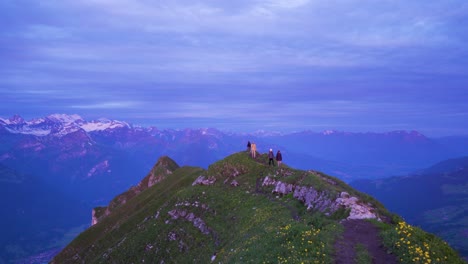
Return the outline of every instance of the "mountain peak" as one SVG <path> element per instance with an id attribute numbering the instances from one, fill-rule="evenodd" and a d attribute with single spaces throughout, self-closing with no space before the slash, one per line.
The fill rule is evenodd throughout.
<path id="1" fill-rule="evenodd" d="M 0 119 L 0 125 L 5 126 L 9 132 L 17 134 L 23 134 L 39 136 L 45 136 L 52 135 L 61 137 L 81 129 L 87 132 L 103 131 L 110 129 L 131 127 L 128 123 L 115 120 L 103 119 L 103 118 L 89 122 L 84 120 L 81 116 L 74 114 L 69 115 L 65 114 L 51 114 L 44 118 L 34 119 L 30 121 L 25 121 L 21 116 L 16 115 L 7 119 Z"/>
<path id="2" fill-rule="evenodd" d="M 25 123 L 25 120 L 19 115 L 16 114 L 7 119 L 0 118 L 0 122 L 1 122 L 7 125 L 20 125 Z"/>
<path id="3" fill-rule="evenodd" d="M 165 169 L 171 171 L 173 171 L 180 167 L 179 166 L 175 161 L 168 156 L 161 156 L 156 163 L 155 167 L 152 169 Z"/>
<path id="4" fill-rule="evenodd" d="M 108 206 L 104 207 L 98 207 L 92 210 L 92 225 L 97 224 L 100 220 L 108 215 L 118 207 L 126 203 L 140 193 L 146 190 L 167 177 L 173 173 L 179 166 L 176 162 L 167 156 L 161 156 L 158 160 L 147 176 L 140 181 L 136 186 L 132 186 L 129 190 L 117 196 L 110 202 Z"/>
<path id="5" fill-rule="evenodd" d="M 324 135 L 330 135 L 338 133 L 338 131 L 332 130 L 326 130 L 321 133 Z"/>
<path id="6" fill-rule="evenodd" d="M 52 114 L 46 117 L 46 118 L 53 121 L 58 122 L 65 124 L 76 123 L 80 123 L 84 122 L 83 118 L 80 116 L 76 114 L 69 115 L 65 114 Z"/>
<path id="7" fill-rule="evenodd" d="M 15 115 L 10 118 L 9 119 L 10 123 L 13 124 L 22 124 L 26 121 L 19 115 Z"/>

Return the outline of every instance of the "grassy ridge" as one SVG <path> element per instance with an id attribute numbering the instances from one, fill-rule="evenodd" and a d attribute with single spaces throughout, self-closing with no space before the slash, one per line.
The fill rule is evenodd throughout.
<path id="1" fill-rule="evenodd" d="M 213 257 L 219 263 L 333 263 L 334 243 L 344 229 L 338 221 L 347 217 L 346 211 L 339 211 L 329 217 L 319 212 L 307 211 L 304 205 L 289 194 L 282 196 L 273 195 L 270 188 L 259 187 L 259 180 L 267 176 L 291 183 L 314 187 L 333 196 L 345 191 L 365 201 L 376 205 L 380 215 L 391 215 L 372 197 L 363 195 L 335 178 L 316 172 L 309 172 L 297 170 L 285 166 L 281 168 L 267 166 L 267 155 L 261 155 L 254 161 L 245 151 L 232 155 L 211 165 L 207 170 L 194 167 L 181 167 L 157 184 L 139 194 L 127 202 L 115 208 L 110 215 L 81 234 L 54 259 L 53 263 L 165 263 L 209 263 Z M 200 176 L 217 180 L 211 186 L 191 185 Z M 237 187 L 230 185 L 234 180 L 238 183 Z M 380 224 L 384 226 L 393 226 L 389 224 Z"/>

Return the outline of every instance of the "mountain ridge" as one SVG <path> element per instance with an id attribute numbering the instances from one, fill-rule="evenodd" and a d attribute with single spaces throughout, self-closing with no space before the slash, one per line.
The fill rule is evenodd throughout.
<path id="1" fill-rule="evenodd" d="M 63 133 L 67 133 L 66 128 L 81 128 L 87 132 L 102 131 L 107 129 L 122 128 L 131 128 L 153 131 L 157 128 L 153 126 L 144 127 L 142 126 L 135 126 L 126 122 L 104 118 L 100 118 L 95 120 L 87 121 L 77 114 L 66 115 L 68 114 L 52 114 L 42 118 L 37 118 L 27 121 L 19 115 L 14 115 L 9 118 L 0 118 L 0 125 L 7 128 L 10 133 L 29 134 L 39 136 L 44 136 L 52 134 L 57 134 L 61 129 Z M 385 132 L 351 132 L 332 130 L 325 130 L 321 132 L 317 132 L 309 130 L 294 132 L 272 132 L 263 130 L 259 130 L 251 133 L 223 132 L 223 134 L 238 135 L 249 135 L 271 137 L 278 136 L 304 134 L 329 136 L 338 135 L 380 135 L 403 136 L 408 139 L 413 138 L 428 138 L 416 130 L 397 130 Z M 222 131 L 213 128 L 198 128 L 204 135 L 209 131 L 213 131 L 215 135 Z M 164 129 L 163 131 L 188 131 L 188 129 Z"/>
<path id="2" fill-rule="evenodd" d="M 342 230 L 350 230 L 364 222 L 358 219 L 372 218 L 383 220 L 373 222 L 376 226 L 373 232 L 384 233 L 384 241 L 373 240 L 384 244 L 388 251 L 379 256 L 389 263 L 396 263 L 396 258 L 417 257 L 406 244 L 417 244 L 430 243 L 432 255 L 421 259 L 435 259 L 439 256 L 452 263 L 463 263 L 453 250 L 436 238 L 408 225 L 391 214 L 374 199 L 353 189 L 339 180 L 319 172 L 297 170 L 285 165 L 279 168 L 267 166 L 267 154 L 259 155 L 253 160 L 247 152 L 238 152 L 210 165 L 208 169 L 184 166 L 175 169 L 171 175 L 125 202 L 117 205 L 113 211 L 80 235 L 53 259 L 52 263 L 150 262 L 177 263 L 218 261 L 224 263 L 270 261 L 282 263 L 303 261 L 323 263 L 330 263 L 336 258 L 352 261 L 355 253 L 353 246 L 340 238 Z M 353 217 L 353 209 L 369 206 L 371 214 L 359 215 L 364 217 Z M 410 230 L 418 240 L 400 236 L 400 229 Z M 342 256 L 335 250 L 336 245 L 343 250 L 351 250 L 350 256 Z M 374 248 L 368 253 L 374 258 L 377 254 Z M 347 222 L 349 226 L 340 224 L 340 220 Z M 400 248 L 400 241 L 405 241 L 405 246 Z M 363 237 L 357 232 L 358 239 Z"/>
<path id="3" fill-rule="evenodd" d="M 468 146 L 468 140 L 461 139 L 462 145 L 455 147 L 456 139 L 444 140 L 431 139 L 415 131 L 394 131 L 382 133 L 370 132 L 344 132 L 330 130 L 322 132 L 307 131 L 288 133 L 270 133 L 266 131 L 253 133 L 228 133 L 212 128 L 188 129 L 167 129 L 161 130 L 152 126 L 148 127 L 134 126 L 128 123 L 116 120 L 102 119 L 87 121 L 77 115 L 54 114 L 27 122 L 21 116 L 14 116 L 8 119 L 0 119 L 0 139 L 5 143 L 0 148 L 0 162 L 15 158 L 15 151 L 22 155 L 22 151 L 44 152 L 55 151 L 47 147 L 67 137 L 81 144 L 104 146 L 109 149 L 128 151 L 135 153 L 150 150 L 152 155 L 171 155 L 179 163 L 205 167 L 216 160 L 237 150 L 239 145 L 245 145 L 248 140 L 256 141 L 260 152 L 267 151 L 270 147 L 281 148 L 293 166 L 305 169 L 313 168 L 344 177 L 349 181 L 357 177 L 363 178 L 370 177 L 376 178 L 407 173 L 444 159 L 468 154 L 463 146 Z M 183 153 L 194 151 L 202 152 L 198 155 L 179 157 Z M 305 168 L 306 160 L 313 161 L 309 168 Z M 151 165 L 149 159 L 146 159 L 148 169 Z M 31 142 L 27 145 L 23 142 Z"/>
<path id="4" fill-rule="evenodd" d="M 102 207 L 97 207 L 92 210 L 92 225 L 96 224 L 104 217 L 110 214 L 114 209 L 123 204 L 127 203 L 127 201 L 131 199 L 140 193 L 151 187 L 164 179 L 174 172 L 179 166 L 176 162 L 167 156 L 162 156 L 158 160 L 147 176 L 140 181 L 137 186 L 133 186 L 128 190 L 112 199 L 108 206 Z"/>
<path id="5" fill-rule="evenodd" d="M 81 178 L 98 177 L 112 174 L 106 172 L 116 170 L 114 158 L 118 155 L 133 155 L 136 163 L 146 163 L 145 169 L 149 169 L 152 164 L 148 156 L 171 155 L 178 163 L 204 167 L 217 160 L 236 151 L 249 140 L 257 142 L 258 150 L 264 152 L 270 148 L 281 149 L 285 156 L 293 166 L 304 169 L 314 168 L 342 177 L 348 181 L 356 177 L 374 177 L 395 175 L 420 168 L 419 164 L 429 164 L 447 157 L 455 157 L 457 153 L 466 150 L 460 148 L 455 151 L 436 142 L 415 131 L 398 131 L 382 133 L 357 133 L 333 131 L 317 132 L 307 131 L 285 134 L 263 132 L 254 134 L 237 133 L 226 133 L 212 128 L 175 130 L 171 129 L 160 130 L 155 127 L 139 127 L 120 121 L 105 119 L 94 120 L 89 122 L 77 115 L 54 114 L 27 122 L 21 116 L 14 116 L 8 119 L 0 119 L 0 140 L 4 143 L 0 147 L 0 161 L 18 169 L 22 166 L 15 165 L 15 160 L 33 159 L 27 163 L 45 162 L 45 158 L 58 160 L 56 167 L 69 159 L 64 154 L 65 150 L 78 159 L 92 159 L 92 164 L 82 166 L 79 170 L 88 170 L 72 177 L 71 181 Z M 102 166 L 106 161 L 108 165 L 108 170 L 96 170 L 92 167 Z M 123 179 L 124 184 L 130 184 Z M 90 175 L 85 177 L 79 175 Z"/>

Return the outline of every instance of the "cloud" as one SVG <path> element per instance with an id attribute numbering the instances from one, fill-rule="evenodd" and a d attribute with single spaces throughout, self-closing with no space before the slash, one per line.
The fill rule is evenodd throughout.
<path id="1" fill-rule="evenodd" d="M 121 110 L 129 108 L 134 108 L 138 107 L 141 103 L 140 102 L 130 101 L 102 101 L 104 102 L 92 103 L 75 105 L 71 105 L 70 108 L 77 109 L 121 109 Z"/>
<path id="2" fill-rule="evenodd" d="M 193 2 L 189 1 L 173 1 L 169 3 L 121 0 L 115 1 L 88 0 L 77 2 L 54 2 L 45 5 L 56 12 L 73 9 L 77 15 L 88 15 L 83 27 L 72 19 L 60 18 L 66 22 L 58 25 L 31 24 L 25 32 L 24 36 L 40 36 L 32 49 L 35 54 L 34 63 L 40 60 L 53 60 L 56 64 L 36 65 L 41 69 L 53 68 L 83 71 L 114 72 L 121 74 L 125 72 L 153 73 L 165 75 L 169 72 L 223 74 L 275 72 L 281 74 L 292 68 L 352 68 L 356 67 L 409 68 L 428 68 L 426 63 L 416 63 L 428 53 L 423 47 L 447 44 L 445 40 L 452 39 L 447 35 L 446 26 L 434 11 L 424 9 L 413 3 L 397 4 L 349 1 L 345 2 L 305 1 L 241 1 L 235 4 L 226 4 L 216 1 Z M 437 7 L 445 12 L 453 5 L 440 3 Z M 257 13 L 258 9 L 264 10 L 268 15 Z M 48 40 L 57 39 L 52 45 Z"/>

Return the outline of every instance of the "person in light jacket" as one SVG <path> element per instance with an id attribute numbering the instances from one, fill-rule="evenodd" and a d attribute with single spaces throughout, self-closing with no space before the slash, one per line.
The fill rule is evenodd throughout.
<path id="1" fill-rule="evenodd" d="M 255 158 L 256 156 L 256 144 L 257 143 L 253 142 L 251 144 L 251 154 L 252 158 Z"/>

